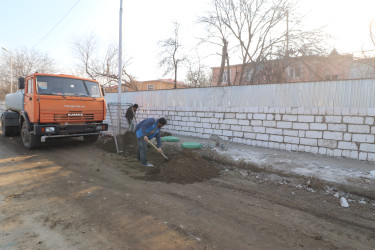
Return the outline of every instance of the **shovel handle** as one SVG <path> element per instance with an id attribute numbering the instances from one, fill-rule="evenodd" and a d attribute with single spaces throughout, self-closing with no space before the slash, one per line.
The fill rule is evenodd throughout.
<path id="1" fill-rule="evenodd" d="M 151 145 L 157 150 L 159 149 L 150 141 L 148 139 L 147 142 Z M 168 160 L 170 160 L 166 157 L 168 156 L 165 156 L 163 152 L 160 152 L 165 159 Z"/>

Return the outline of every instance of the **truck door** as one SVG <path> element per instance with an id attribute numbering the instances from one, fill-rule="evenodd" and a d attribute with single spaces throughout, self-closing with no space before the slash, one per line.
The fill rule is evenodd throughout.
<path id="1" fill-rule="evenodd" d="M 34 86 L 33 77 L 27 77 L 25 81 L 26 85 L 25 88 L 24 107 L 25 110 L 28 115 L 30 122 L 32 122 L 33 123 L 38 121 L 38 114 L 36 106 L 38 105 L 38 101 L 36 99 L 35 90 Z"/>

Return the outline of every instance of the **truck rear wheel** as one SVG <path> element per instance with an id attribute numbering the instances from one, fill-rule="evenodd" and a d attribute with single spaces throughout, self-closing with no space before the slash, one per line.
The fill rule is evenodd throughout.
<path id="1" fill-rule="evenodd" d="M 25 120 L 22 125 L 21 132 L 21 138 L 24 146 L 29 149 L 32 149 L 40 145 L 40 136 L 33 135 L 29 130 L 29 127 L 27 122 Z"/>
<path id="2" fill-rule="evenodd" d="M 84 142 L 88 143 L 92 143 L 97 141 L 99 137 L 99 133 L 98 135 L 91 135 L 83 136 Z"/>
<path id="3" fill-rule="evenodd" d="M 3 136 L 12 136 L 13 134 L 13 127 L 8 126 L 4 125 L 6 124 L 5 121 L 5 117 L 6 116 L 2 115 L 1 122 L 2 132 Z"/>

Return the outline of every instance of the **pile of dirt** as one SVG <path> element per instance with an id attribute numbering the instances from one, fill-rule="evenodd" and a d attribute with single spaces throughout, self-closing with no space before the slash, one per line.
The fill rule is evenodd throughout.
<path id="1" fill-rule="evenodd" d="M 219 176 L 219 171 L 211 163 L 204 159 L 198 154 L 188 149 L 183 149 L 180 154 L 172 155 L 170 160 L 152 169 L 147 172 L 144 178 L 145 180 L 156 181 L 160 181 L 168 183 L 177 183 L 184 184 L 198 182 L 203 182 L 208 180 Z"/>
<path id="2" fill-rule="evenodd" d="M 140 163 L 136 159 L 132 160 L 129 158 L 136 158 L 137 148 L 137 141 L 134 133 L 128 132 L 124 134 L 116 137 L 120 150 L 122 149 L 123 153 L 122 153 L 127 159 L 124 167 L 127 167 L 133 169 L 139 169 L 139 173 L 135 174 L 131 171 L 135 178 L 150 181 L 159 181 L 169 183 L 177 183 L 184 184 L 198 182 L 203 182 L 219 176 L 219 170 L 214 165 L 192 150 L 188 149 L 181 149 L 179 143 L 164 143 L 163 148 L 165 153 L 169 159 L 169 161 L 165 161 L 161 154 L 150 146 L 148 147 L 147 154 L 148 161 L 156 166 L 153 168 L 148 168 L 142 167 Z M 100 139 L 97 144 L 99 147 L 109 152 L 116 153 L 115 143 L 113 137 L 106 136 Z M 123 169 L 123 172 L 128 173 L 127 169 Z"/>

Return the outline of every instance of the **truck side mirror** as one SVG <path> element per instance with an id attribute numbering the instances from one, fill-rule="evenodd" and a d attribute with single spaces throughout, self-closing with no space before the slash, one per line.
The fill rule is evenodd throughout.
<path id="1" fill-rule="evenodd" d="M 19 77 L 18 80 L 18 88 L 20 89 L 24 89 L 25 87 L 25 78 L 23 77 Z"/>
<path id="2" fill-rule="evenodd" d="M 105 94 L 103 86 L 101 86 L 102 95 L 105 96 Z"/>

